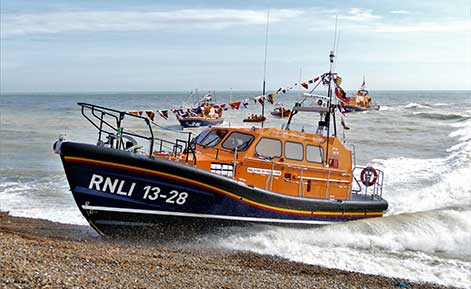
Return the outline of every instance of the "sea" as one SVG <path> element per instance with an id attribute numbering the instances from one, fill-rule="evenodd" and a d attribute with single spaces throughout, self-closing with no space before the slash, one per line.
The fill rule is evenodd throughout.
<path id="1" fill-rule="evenodd" d="M 356 164 L 371 165 L 385 172 L 383 196 L 390 204 L 386 217 L 301 229 L 267 226 L 255 226 L 248 229 L 229 228 L 222 234 L 209 235 L 198 240 L 196 246 L 206 246 L 231 250 L 247 251 L 286 258 L 294 261 L 353 271 L 435 283 L 471 289 L 471 91 L 370 91 L 370 95 L 380 104 L 381 110 L 348 114 L 343 118 L 348 129 L 337 126 L 338 136 L 355 150 Z M 53 151 L 52 145 L 62 133 L 69 140 L 96 143 L 97 131 L 82 117 L 77 102 L 86 102 L 123 110 L 163 110 L 180 107 L 189 92 L 25 93 L 0 95 L 0 211 L 9 211 L 12 215 L 46 219 L 58 222 L 87 225 L 76 206 L 68 186 L 59 157 Z M 170 113 L 168 121 L 156 115 L 155 135 L 167 138 L 182 136 L 175 116 Z M 260 113 L 260 104 L 251 103 L 247 109 L 224 111 L 225 125 L 243 126 L 242 119 L 252 113 Z M 255 91 L 215 91 L 217 103 L 254 97 L 261 93 Z M 276 101 L 291 107 L 300 97 L 299 92 L 295 91 L 276 97 Z M 315 125 L 320 118 L 312 115 L 301 115 L 295 121 L 304 128 Z M 281 127 L 286 121 L 269 117 L 264 127 Z M 268 114 L 273 108 L 270 103 L 264 106 Z M 193 129 L 194 134 L 202 129 Z"/>

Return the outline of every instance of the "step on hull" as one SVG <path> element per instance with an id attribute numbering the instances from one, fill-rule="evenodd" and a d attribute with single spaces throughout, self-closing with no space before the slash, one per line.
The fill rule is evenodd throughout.
<path id="1" fill-rule="evenodd" d="M 388 205 L 384 199 L 373 199 L 362 195 L 346 201 L 312 199 L 287 196 L 247 186 L 226 177 L 164 159 L 155 159 L 129 152 L 73 142 L 65 142 L 60 145 L 61 157 L 70 187 L 76 202 L 83 215 L 98 232 L 109 235 L 122 231 L 131 231 L 145 227 L 166 227 L 183 226 L 201 228 L 239 224 L 270 224 L 294 226 L 310 226 L 335 222 L 341 222 L 382 216 Z"/>

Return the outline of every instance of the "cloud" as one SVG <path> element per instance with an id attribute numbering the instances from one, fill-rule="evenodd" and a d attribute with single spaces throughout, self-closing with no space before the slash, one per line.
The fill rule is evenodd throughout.
<path id="1" fill-rule="evenodd" d="M 392 14 L 411 14 L 411 12 L 406 10 L 394 10 L 389 12 Z"/>
<path id="2" fill-rule="evenodd" d="M 471 22 L 464 20 L 454 20 L 452 21 L 428 22 L 423 22 L 404 24 L 396 25 L 398 24 L 380 24 L 372 29 L 376 32 L 404 33 L 423 32 L 433 32 L 437 33 L 444 32 L 460 32 L 471 31 Z"/>
<path id="3" fill-rule="evenodd" d="M 338 19 L 342 19 L 351 21 L 360 22 L 368 22 L 380 19 L 382 17 L 378 15 L 373 14 L 371 9 L 355 8 L 351 8 L 347 14 L 345 15 L 340 15 L 339 14 Z"/>
<path id="4" fill-rule="evenodd" d="M 2 37 L 16 35 L 39 34 L 49 34 L 80 31 L 152 31 L 172 27 L 176 27 L 215 28 L 221 28 L 234 25 L 261 25 L 266 23 L 266 11 L 227 9 L 184 9 L 182 10 L 145 12 L 133 11 L 128 12 L 120 11 L 100 11 L 78 12 L 63 12 L 36 14 L 18 14 L 14 15 L 2 14 Z M 293 9 L 279 9 L 270 11 L 270 22 L 280 22 L 303 15 L 305 11 Z"/>

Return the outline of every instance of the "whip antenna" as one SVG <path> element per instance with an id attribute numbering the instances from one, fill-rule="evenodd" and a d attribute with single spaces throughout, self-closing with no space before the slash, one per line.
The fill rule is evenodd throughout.
<path id="1" fill-rule="evenodd" d="M 270 10 L 268 7 L 267 16 L 265 44 L 264 66 L 263 81 L 263 88 L 262 93 L 263 97 L 265 97 L 266 89 L 266 70 L 267 60 L 268 42 L 269 24 Z M 264 108 L 265 104 L 263 101 L 262 108 L 262 119 L 264 116 Z M 264 121 L 263 120 L 261 124 L 263 128 L 263 125 Z"/>

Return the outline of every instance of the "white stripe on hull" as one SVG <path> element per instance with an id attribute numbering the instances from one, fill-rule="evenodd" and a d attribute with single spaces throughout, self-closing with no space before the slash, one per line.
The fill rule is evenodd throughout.
<path id="1" fill-rule="evenodd" d="M 297 220 L 276 219 L 266 218 L 243 217 L 237 216 L 229 216 L 219 215 L 205 214 L 189 213 L 177 212 L 165 211 L 151 210 L 135 209 L 125 208 L 107 207 L 97 206 L 82 205 L 83 210 L 105 211 L 114 212 L 145 214 L 157 215 L 170 216 L 185 217 L 208 218 L 214 219 L 233 220 L 239 221 L 258 222 L 281 223 L 304 224 L 328 224 L 333 222 L 323 221 Z"/>

